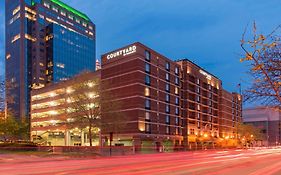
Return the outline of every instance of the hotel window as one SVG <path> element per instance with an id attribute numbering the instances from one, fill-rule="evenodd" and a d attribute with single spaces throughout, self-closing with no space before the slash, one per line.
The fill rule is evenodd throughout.
<path id="1" fill-rule="evenodd" d="M 145 53 L 145 60 L 150 61 L 151 57 L 151 56 L 150 52 L 146 50 Z"/>
<path id="2" fill-rule="evenodd" d="M 166 105 L 165 112 L 168 113 L 170 112 L 170 106 L 168 105 Z"/>
<path id="3" fill-rule="evenodd" d="M 200 96 L 198 94 L 196 97 L 196 101 L 199 102 L 200 102 Z"/>
<path id="4" fill-rule="evenodd" d="M 197 104 L 197 110 L 200 111 L 200 106 L 201 105 Z"/>
<path id="5" fill-rule="evenodd" d="M 210 100 L 208 102 L 210 107 L 211 105 L 212 107 L 212 101 Z"/>
<path id="6" fill-rule="evenodd" d="M 209 91 L 210 90 L 212 89 L 212 88 L 210 84 L 208 86 Z"/>
<path id="7" fill-rule="evenodd" d="M 166 126 L 166 134 L 170 134 L 170 127 L 168 126 Z"/>
<path id="8" fill-rule="evenodd" d="M 150 85 L 151 83 L 150 77 L 151 76 L 147 75 L 145 77 L 145 83 L 146 85 Z"/>
<path id="9" fill-rule="evenodd" d="M 179 85 L 179 78 L 177 77 L 175 77 L 175 84 L 178 85 Z"/>
<path id="10" fill-rule="evenodd" d="M 145 72 L 150 73 L 150 64 L 146 63 L 145 64 Z"/>
<path id="11" fill-rule="evenodd" d="M 150 109 L 151 107 L 151 101 L 148 99 L 146 99 L 145 102 L 145 107 L 146 109 Z"/>
<path id="12" fill-rule="evenodd" d="M 176 117 L 175 120 L 175 124 L 178 125 L 179 125 L 179 117 Z"/>
<path id="13" fill-rule="evenodd" d="M 61 10 L 61 15 L 66 16 L 66 12 L 62 11 Z"/>
<path id="14" fill-rule="evenodd" d="M 198 111 L 197 115 L 197 119 L 200 120 L 200 113 Z"/>
<path id="15" fill-rule="evenodd" d="M 208 95 L 208 96 L 211 100 L 212 97 L 212 95 L 211 91 Z"/>
<path id="16" fill-rule="evenodd" d="M 93 26 L 89 25 L 89 29 L 92 30 L 93 30 Z"/>
<path id="17" fill-rule="evenodd" d="M 195 130 L 194 129 L 190 129 L 190 134 L 193 135 L 195 134 Z"/>
<path id="18" fill-rule="evenodd" d="M 200 88 L 198 87 L 196 87 L 196 91 L 199 95 L 200 91 Z"/>
<path id="19" fill-rule="evenodd" d="M 175 87 L 175 94 L 178 95 L 179 93 L 179 88 L 177 87 Z"/>
<path id="20" fill-rule="evenodd" d="M 145 90 L 145 96 L 148 97 L 150 96 L 150 89 L 146 87 Z"/>
<path id="21" fill-rule="evenodd" d="M 152 132 L 151 131 L 151 125 L 149 123 L 145 123 L 145 131 L 148 133 Z"/>
<path id="22" fill-rule="evenodd" d="M 200 79 L 197 79 L 197 84 L 200 85 Z"/>
<path id="23" fill-rule="evenodd" d="M 170 102 L 170 95 L 168 94 L 166 94 L 165 102 L 166 100 L 166 102 Z"/>
<path id="24" fill-rule="evenodd" d="M 170 116 L 168 115 L 166 115 L 166 119 L 165 120 L 166 124 L 170 124 Z"/>
<path id="25" fill-rule="evenodd" d="M 170 76 L 169 73 L 166 73 L 166 80 L 169 81 L 170 80 Z"/>
<path id="26" fill-rule="evenodd" d="M 167 83 L 166 82 L 165 89 L 167 92 L 170 92 L 170 85 Z"/>
<path id="27" fill-rule="evenodd" d="M 87 23 L 83 22 L 82 25 L 85 27 L 87 27 Z"/>
<path id="28" fill-rule="evenodd" d="M 58 8 L 54 6 L 52 8 L 53 11 L 58 12 Z"/>
<path id="29" fill-rule="evenodd" d="M 179 73 L 179 68 L 177 67 L 175 67 L 175 74 L 178 75 Z"/>
<path id="30" fill-rule="evenodd" d="M 179 105 L 179 97 L 176 97 L 175 102 L 176 105 Z"/>
<path id="31" fill-rule="evenodd" d="M 197 127 L 200 128 L 200 122 L 197 122 Z"/>
<path id="32" fill-rule="evenodd" d="M 168 72 L 170 69 L 170 63 L 168 62 L 167 61 L 165 67 Z"/>
<path id="33" fill-rule="evenodd" d="M 80 24 L 80 20 L 76 18 L 76 22 Z"/>
<path id="34" fill-rule="evenodd" d="M 176 115 L 179 115 L 179 107 L 176 107 L 175 112 Z"/>
<path id="35" fill-rule="evenodd" d="M 150 113 L 149 112 L 145 112 L 145 119 L 146 121 L 150 121 Z"/>

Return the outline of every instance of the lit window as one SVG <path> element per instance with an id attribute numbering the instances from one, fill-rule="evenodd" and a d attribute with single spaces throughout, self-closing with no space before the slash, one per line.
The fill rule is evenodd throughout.
<path id="1" fill-rule="evenodd" d="M 200 105 L 198 103 L 197 108 L 197 110 L 200 111 Z"/>
<path id="2" fill-rule="evenodd" d="M 89 25 L 89 29 L 92 30 L 93 30 L 93 26 Z"/>
<path id="3" fill-rule="evenodd" d="M 18 35 L 15 35 L 12 39 L 11 43 L 13 43 L 19 39 L 20 39 L 21 35 L 20 37 L 20 34 L 16 34 Z"/>
<path id="4" fill-rule="evenodd" d="M 66 16 L 66 13 L 63 11 L 61 11 L 61 15 Z"/>
<path id="5" fill-rule="evenodd" d="M 148 123 L 146 123 L 145 126 L 145 131 L 149 133 L 150 131 L 151 133 L 151 125 Z"/>
<path id="6" fill-rule="evenodd" d="M 83 22 L 82 25 L 85 27 L 87 27 L 87 23 Z"/>
<path id="7" fill-rule="evenodd" d="M 11 58 L 11 54 L 7 54 L 6 57 L 7 60 Z"/>
<path id="8" fill-rule="evenodd" d="M 14 15 L 20 11 L 20 6 L 17 6 L 13 11 L 13 15 Z"/>
<path id="9" fill-rule="evenodd" d="M 197 119 L 200 120 L 200 113 L 197 113 Z"/>
<path id="10" fill-rule="evenodd" d="M 197 79 L 197 84 L 200 84 L 200 79 Z"/>
<path id="11" fill-rule="evenodd" d="M 176 117 L 175 120 L 175 124 L 178 125 L 179 125 L 179 117 Z"/>
<path id="12" fill-rule="evenodd" d="M 145 120 L 149 121 L 150 119 L 150 113 L 149 112 L 145 112 Z"/>
<path id="13" fill-rule="evenodd" d="M 49 4 L 45 2 L 44 3 L 43 5 L 48 8 L 50 8 L 50 4 Z"/>
<path id="14" fill-rule="evenodd" d="M 76 19 L 76 22 L 80 24 L 80 20 L 78 19 Z"/>
<path id="15" fill-rule="evenodd" d="M 168 126 L 166 126 L 166 134 L 170 134 L 170 127 Z"/>
<path id="16" fill-rule="evenodd" d="M 69 15 L 68 18 L 72 20 L 75 18 L 71 15 Z"/>
<path id="17" fill-rule="evenodd" d="M 145 72 L 150 73 L 150 64 L 146 63 L 145 64 Z"/>
<path id="18" fill-rule="evenodd" d="M 197 122 L 197 127 L 200 128 L 200 122 Z"/>
<path id="19" fill-rule="evenodd" d="M 179 88 L 177 87 L 175 87 L 175 94 L 177 94 L 178 96 L 179 92 Z"/>
<path id="20" fill-rule="evenodd" d="M 145 58 L 148 62 L 149 60 L 150 62 L 151 56 L 150 52 L 146 50 L 145 53 Z"/>
<path id="21" fill-rule="evenodd" d="M 58 12 L 58 8 L 53 6 L 52 9 L 53 11 Z"/>
<path id="22" fill-rule="evenodd" d="M 175 114 L 178 115 L 179 115 L 179 107 L 176 107 Z"/>
<path id="23" fill-rule="evenodd" d="M 150 96 L 150 89 L 146 87 L 145 90 L 145 96 L 148 96 L 146 97 Z"/>

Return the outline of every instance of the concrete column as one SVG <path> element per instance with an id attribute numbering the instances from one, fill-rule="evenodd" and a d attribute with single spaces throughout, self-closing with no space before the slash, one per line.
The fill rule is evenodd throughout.
<path id="1" fill-rule="evenodd" d="M 69 130 L 65 130 L 65 146 L 70 146 L 71 140 L 70 134 Z"/>
<path id="2" fill-rule="evenodd" d="M 84 133 L 84 131 L 81 131 L 81 146 L 85 146 Z"/>

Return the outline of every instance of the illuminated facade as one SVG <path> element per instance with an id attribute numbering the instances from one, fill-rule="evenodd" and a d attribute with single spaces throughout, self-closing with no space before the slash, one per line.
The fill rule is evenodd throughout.
<path id="1" fill-rule="evenodd" d="M 35 142 L 43 145 L 62 146 L 89 146 L 89 135 L 87 126 L 83 127 L 72 124 L 71 123 L 76 113 L 73 110 L 73 106 L 70 105 L 71 101 L 71 96 L 76 93 L 73 87 L 78 84 L 86 83 L 90 87 L 97 86 L 92 83 L 95 80 L 100 80 L 100 71 L 84 74 L 83 76 L 79 75 L 70 80 L 65 81 L 49 85 L 43 88 L 31 91 L 31 140 Z M 95 146 L 99 145 L 99 129 L 94 127 L 93 132 L 95 136 L 92 143 Z M 95 92 L 89 91 L 89 94 L 99 94 L 99 92 Z M 98 98 L 100 97 L 93 96 L 93 98 Z"/>
<path id="2" fill-rule="evenodd" d="M 95 26 L 88 17 L 84 14 L 65 4 L 58 0 L 6 0 L 6 65 L 6 81 L 14 84 L 10 94 L 14 94 L 15 103 L 8 104 L 8 108 L 13 110 L 17 117 L 24 117 L 29 114 L 30 90 L 44 87 L 48 83 L 65 80 L 75 75 L 84 70 L 95 71 Z"/>

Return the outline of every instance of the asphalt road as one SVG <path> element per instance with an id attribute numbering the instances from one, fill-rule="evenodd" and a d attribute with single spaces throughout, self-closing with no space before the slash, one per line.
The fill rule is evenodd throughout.
<path id="1" fill-rule="evenodd" d="M 277 175 L 281 175 L 281 148 L 271 149 L 262 148 L 264 149 L 242 150 L 216 151 L 184 152 L 176 153 L 167 153 L 118 157 L 92 159 L 90 158 L 77 159 L 62 157 L 46 157 L 44 158 L 35 156 L 13 155 L 8 155 L 6 154 L 0 155 L 0 175 L 28 175 L 39 174 L 64 175 L 68 174 L 75 175 L 81 174 L 100 175 L 106 175 L 110 174 L 119 175 L 182 175 L 195 174 L 214 175 L 218 174 L 227 175 L 267 175 L 272 174 Z"/>

